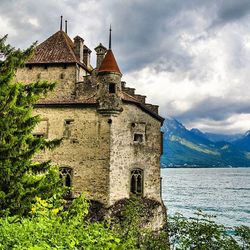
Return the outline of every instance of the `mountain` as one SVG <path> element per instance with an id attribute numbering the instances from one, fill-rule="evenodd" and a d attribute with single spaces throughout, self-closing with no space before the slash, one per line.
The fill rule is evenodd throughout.
<path id="1" fill-rule="evenodd" d="M 185 128 L 185 126 L 175 119 L 167 118 L 164 123 L 162 130 L 164 133 L 164 138 L 163 143 L 164 147 L 163 154 L 161 160 L 162 166 L 182 166 L 223 167 L 231 166 L 238 167 L 245 167 L 250 166 L 250 153 L 245 152 L 237 146 L 237 145 L 242 143 L 238 142 L 234 144 L 229 142 L 223 141 L 211 141 L 207 135 L 198 129 L 193 129 L 189 130 Z M 244 137 L 247 145 L 249 145 L 247 140 L 250 139 L 250 132 L 248 136 Z"/>
<path id="2" fill-rule="evenodd" d="M 207 138 L 211 141 L 215 142 L 222 141 L 228 142 L 232 142 L 242 137 L 242 134 L 231 134 L 233 135 L 227 134 L 222 134 L 208 133 L 204 133 L 206 137 Z"/>
<path id="3" fill-rule="evenodd" d="M 250 152 L 250 131 L 247 131 L 245 134 L 245 135 L 238 139 L 233 141 L 232 144 L 236 146 L 238 148 L 244 151 Z"/>

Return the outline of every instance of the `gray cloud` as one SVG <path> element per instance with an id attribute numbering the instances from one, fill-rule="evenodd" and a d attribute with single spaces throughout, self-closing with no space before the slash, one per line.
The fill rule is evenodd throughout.
<path id="1" fill-rule="evenodd" d="M 191 120 L 204 119 L 204 118 L 213 120 L 214 121 L 225 121 L 225 120 L 233 115 L 238 114 L 250 114 L 250 102 L 248 101 L 232 100 L 223 98 L 213 97 L 208 97 L 197 103 L 196 103 L 194 107 L 189 109 L 188 111 L 182 114 L 176 116 L 176 118 L 181 120 L 185 122 Z"/>
<path id="2" fill-rule="evenodd" d="M 245 16 L 249 15 L 250 11 L 250 4 L 249 0 L 242 0 L 238 1 L 232 0 L 228 0 L 224 1 L 219 1 L 220 3 L 218 9 L 218 18 L 215 23 L 220 24 L 224 24 L 229 22 L 236 21 L 240 19 L 245 17 Z"/>
<path id="3" fill-rule="evenodd" d="M 222 122 L 236 114 L 249 114 L 249 105 L 250 101 L 247 97 L 247 91 L 240 93 L 240 88 L 249 89 L 248 85 L 250 61 L 250 40 L 246 36 L 248 24 L 250 20 L 250 0 L 160 0 L 152 2 L 152 0 L 112 0 L 108 1 L 102 0 L 63 0 L 40 0 L 36 1 L 28 0 L 0 0 L 0 36 L 9 33 L 9 42 L 18 47 L 24 48 L 37 40 L 41 42 L 59 29 L 59 18 L 61 14 L 69 20 L 69 33 L 72 37 L 78 34 L 83 37 L 92 50 L 100 42 L 107 44 L 109 23 L 113 25 L 113 49 L 120 67 L 125 75 L 129 77 L 138 89 L 151 96 L 155 102 L 159 102 L 164 115 L 170 113 L 185 123 L 189 123 L 195 120 L 202 122 L 201 120 Z M 148 83 L 147 79 L 151 79 L 153 84 Z M 169 86 L 177 90 L 172 92 Z M 245 101 L 238 101 L 239 96 Z M 189 93 L 192 88 L 193 94 Z M 186 108 L 181 109 L 180 105 Z M 190 83 L 190 88 L 186 85 Z M 211 86 L 210 90 L 207 86 Z"/>

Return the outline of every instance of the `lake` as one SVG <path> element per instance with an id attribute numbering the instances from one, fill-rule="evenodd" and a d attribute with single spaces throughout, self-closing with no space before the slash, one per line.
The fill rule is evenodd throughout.
<path id="1" fill-rule="evenodd" d="M 169 168 L 161 170 L 162 182 L 162 198 L 168 210 L 168 215 L 172 215 L 176 212 L 179 212 L 188 217 L 193 215 L 194 212 L 200 209 L 209 214 L 213 215 L 217 215 L 216 222 L 230 227 L 244 224 L 245 225 L 250 226 L 250 168 Z"/>

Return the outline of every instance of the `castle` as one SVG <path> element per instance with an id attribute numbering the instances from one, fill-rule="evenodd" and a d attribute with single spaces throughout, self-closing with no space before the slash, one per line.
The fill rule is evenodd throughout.
<path id="1" fill-rule="evenodd" d="M 162 220 L 161 214 L 164 209 L 161 197 L 160 158 L 162 150 L 162 137 L 160 129 L 164 119 L 158 113 L 158 106 L 146 103 L 146 96 L 135 94 L 135 88 L 127 87 L 125 82 L 121 81 L 122 75 L 111 48 L 111 30 L 108 50 L 100 43 L 96 48 L 96 68 L 92 67 L 90 63 L 91 50 L 84 44 L 84 40 L 78 35 L 72 40 L 62 28 L 62 22 L 60 30 L 36 47 L 34 54 L 27 62 L 24 68 L 18 70 L 16 74 L 17 81 L 28 83 L 39 80 L 46 80 L 57 83 L 55 90 L 46 97 L 41 99 L 35 107 L 35 114 L 41 115 L 41 122 L 34 131 L 34 135 L 52 139 L 58 139 L 63 137 L 63 142 L 59 147 L 52 151 L 47 150 L 36 157 L 40 160 L 51 160 L 60 167 L 62 176 L 66 186 L 73 187 L 71 196 L 75 197 L 84 191 L 90 199 L 98 201 L 105 207 L 111 207 L 118 201 L 129 197 L 134 194 L 158 202 L 158 217 Z"/>

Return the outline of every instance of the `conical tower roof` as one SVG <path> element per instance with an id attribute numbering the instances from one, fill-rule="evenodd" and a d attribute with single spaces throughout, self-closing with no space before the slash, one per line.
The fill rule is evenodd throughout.
<path id="1" fill-rule="evenodd" d="M 99 73 L 107 72 L 108 73 L 117 73 L 121 74 L 121 72 L 119 68 L 113 53 L 111 49 L 109 49 L 106 54 L 104 59 L 103 60 L 99 69 L 98 72 Z"/>

